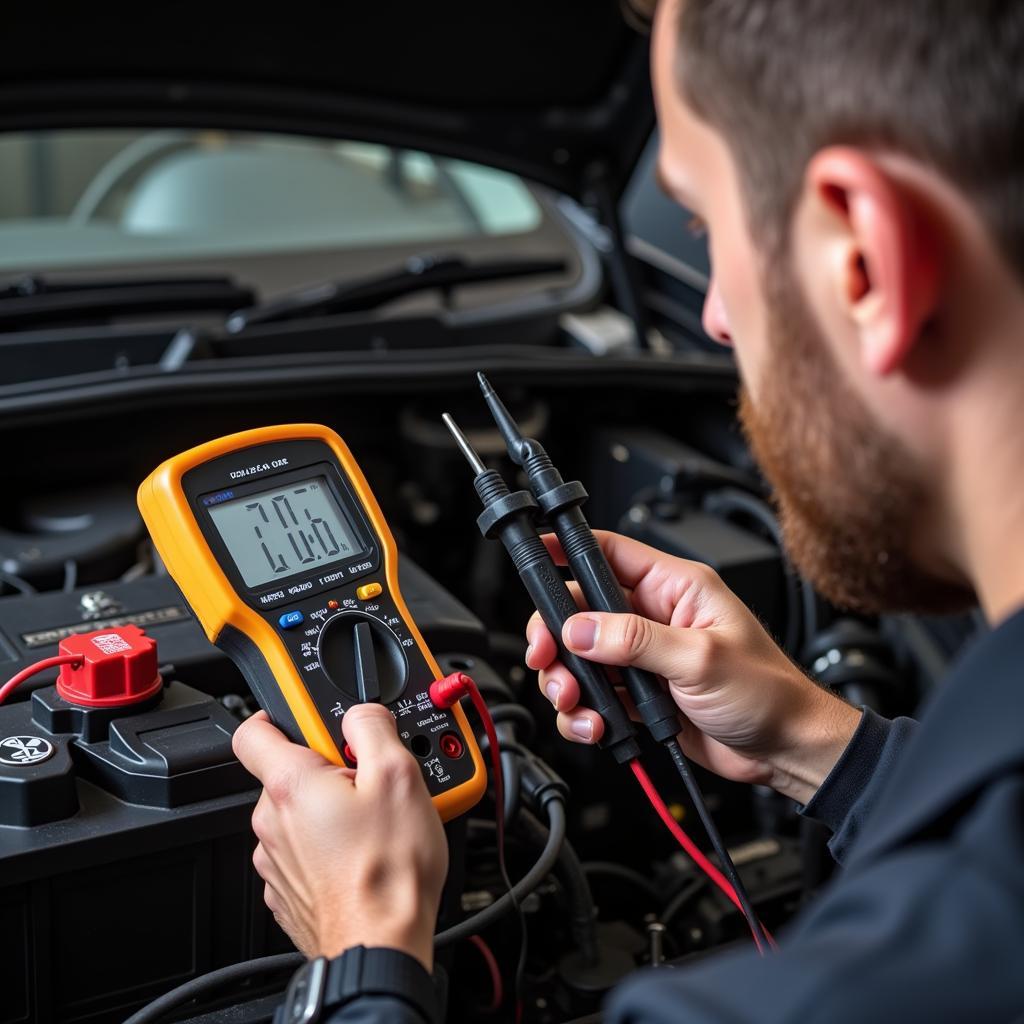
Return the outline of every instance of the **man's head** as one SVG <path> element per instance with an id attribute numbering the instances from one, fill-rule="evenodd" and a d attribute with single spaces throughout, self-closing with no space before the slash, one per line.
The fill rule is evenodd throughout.
<path id="1" fill-rule="evenodd" d="M 734 346 L 744 384 L 740 413 L 755 453 L 776 490 L 788 545 L 797 564 L 830 598 L 869 611 L 892 607 L 941 610 L 965 604 L 972 592 L 955 496 L 964 486 L 964 446 L 979 435 L 968 420 L 996 367 L 1021 358 L 1006 344 L 1007 320 L 1021 311 L 1024 240 L 1024 9 L 1012 0 L 896 0 L 858 4 L 843 0 L 664 0 L 658 5 L 653 44 L 653 77 L 661 131 L 660 176 L 666 189 L 706 223 L 714 272 L 703 318 L 709 335 Z"/>

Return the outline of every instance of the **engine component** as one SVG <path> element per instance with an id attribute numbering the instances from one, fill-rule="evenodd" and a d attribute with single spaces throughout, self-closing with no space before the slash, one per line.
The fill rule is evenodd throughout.
<path id="1" fill-rule="evenodd" d="M 0 523 L 0 568 L 38 589 L 61 585 L 71 564 L 77 581 L 114 579 L 130 567 L 135 558 L 135 549 L 143 534 L 143 528 L 128 488 L 118 485 L 105 488 L 92 488 L 11 503 L 12 515 Z"/>

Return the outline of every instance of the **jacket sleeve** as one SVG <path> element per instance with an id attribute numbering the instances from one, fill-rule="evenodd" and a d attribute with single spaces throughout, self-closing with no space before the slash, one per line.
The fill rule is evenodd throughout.
<path id="1" fill-rule="evenodd" d="M 730 952 L 689 967 L 649 969 L 634 976 L 612 995 L 605 1017 L 606 1024 L 810 1024 L 904 1024 L 908 1021 L 926 1021 L 930 1024 L 1017 1020 L 1024 1009 L 1024 873 L 1024 782 L 1019 775 L 988 789 L 954 836 L 941 842 L 926 834 L 913 844 L 851 866 L 780 940 L 781 952 L 761 958 L 752 950 Z"/>
<path id="2" fill-rule="evenodd" d="M 327 1024 L 436 1024 L 433 1019 L 418 1012 L 407 1002 L 397 997 L 374 995 L 367 995 L 353 1001 L 334 1012 L 327 1020 Z"/>
<path id="3" fill-rule="evenodd" d="M 842 864 L 887 781 L 898 763 L 902 751 L 916 730 L 917 723 L 911 718 L 885 719 L 869 709 L 864 709 L 861 722 L 839 760 L 813 797 L 801 810 L 804 815 L 819 821 L 833 832 L 829 848 L 835 860 Z"/>

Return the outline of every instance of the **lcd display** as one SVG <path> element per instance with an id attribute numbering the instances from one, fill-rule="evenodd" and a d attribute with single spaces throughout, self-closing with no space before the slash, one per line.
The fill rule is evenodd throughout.
<path id="1" fill-rule="evenodd" d="M 247 587 L 254 589 L 276 580 L 309 569 L 348 560 L 363 548 L 323 475 L 235 499 L 209 508 L 212 520 Z"/>

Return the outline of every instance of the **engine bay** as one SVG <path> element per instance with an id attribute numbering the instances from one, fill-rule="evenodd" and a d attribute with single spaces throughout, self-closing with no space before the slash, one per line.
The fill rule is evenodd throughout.
<path id="1" fill-rule="evenodd" d="M 518 915 L 504 914 L 470 939 L 446 944 L 437 955 L 448 977 L 447 1020 L 513 1020 L 509 991 L 518 988 L 527 1020 L 552 1023 L 590 1019 L 613 984 L 640 966 L 676 964 L 745 939 L 744 919 L 699 875 L 617 764 L 594 749 L 567 744 L 555 732 L 551 709 L 524 663 L 524 625 L 533 609 L 502 549 L 480 537 L 471 476 L 439 417 L 453 411 L 486 466 L 517 479 L 500 436 L 477 399 L 466 355 L 456 354 L 423 382 L 401 368 L 344 385 L 242 384 L 90 406 L 7 433 L 7 451 L 36 452 L 12 461 L 0 527 L 0 653 L 7 678 L 53 651 L 61 639 L 91 630 L 137 625 L 157 644 L 164 688 L 158 704 L 136 712 L 69 714 L 53 696 L 53 671 L 23 686 L 0 710 L 0 737 L 34 737 L 56 748 L 44 761 L 0 764 L 0 949 L 5 963 L 3 1021 L 115 1021 L 190 977 L 252 958 L 288 952 L 292 947 L 262 903 L 262 887 L 252 867 L 249 817 L 259 789 L 230 753 L 230 733 L 257 707 L 235 665 L 208 641 L 154 551 L 134 506 L 134 488 L 155 464 L 193 444 L 240 429 L 280 422 L 322 422 L 338 431 L 361 462 L 398 542 L 408 608 L 444 672 L 470 672 L 491 708 L 502 750 L 509 874 L 519 880 L 543 857 L 555 825 L 550 802 L 564 806 L 565 842 L 520 908 L 527 936 L 521 965 Z M 913 712 L 976 624 L 975 620 L 867 619 L 834 610 L 794 573 L 781 550 L 778 522 L 735 423 L 733 370 L 699 357 L 586 364 L 556 350 L 528 364 L 496 356 L 480 360 L 525 431 L 542 442 L 565 475 L 585 482 L 590 522 L 712 566 L 807 672 L 851 701 L 893 715 Z M 799 818 L 792 804 L 771 791 L 732 784 L 696 768 L 705 799 L 761 919 L 777 933 L 831 872 L 827 831 Z M 488 797 L 467 816 L 447 824 L 452 863 L 438 931 L 502 898 L 492 801 Z M 181 1011 L 182 1020 L 250 1020 L 269 1020 L 289 973 L 278 969 Z M 666 761 L 650 756 L 649 770 L 677 819 L 706 847 L 695 810 Z"/>

